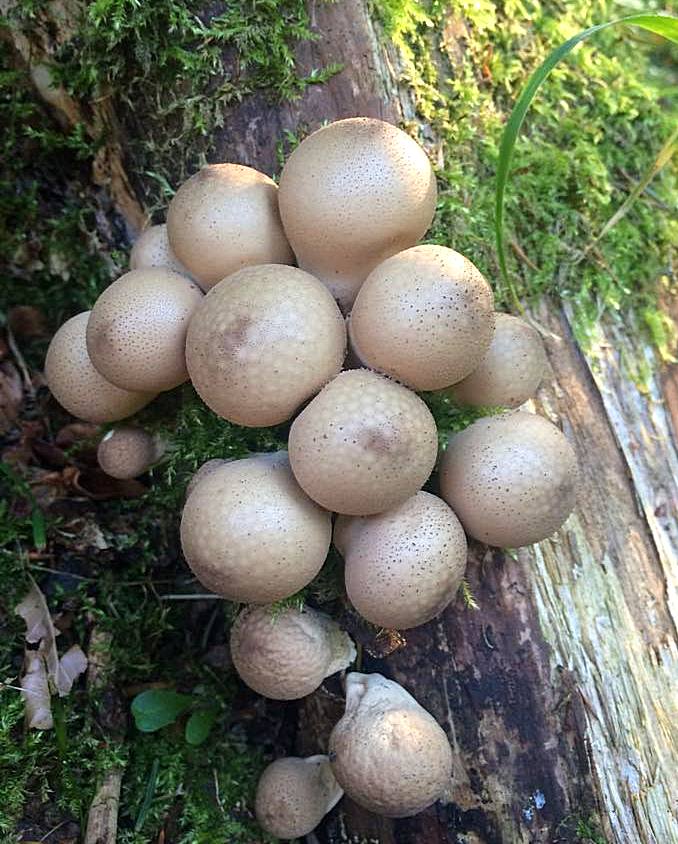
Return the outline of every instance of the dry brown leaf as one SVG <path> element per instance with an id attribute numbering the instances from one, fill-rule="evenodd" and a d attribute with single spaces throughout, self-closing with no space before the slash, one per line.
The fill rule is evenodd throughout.
<path id="1" fill-rule="evenodd" d="M 47 321 L 44 313 L 33 306 L 20 305 L 10 308 L 7 317 L 8 323 L 13 333 L 17 338 L 26 339 L 48 336 Z"/>
<path id="2" fill-rule="evenodd" d="M 23 399 L 23 386 L 20 374 L 14 365 L 8 361 L 2 361 L 0 365 L 0 434 L 5 433 L 13 428 L 18 418 L 20 409 Z"/>
<path id="3" fill-rule="evenodd" d="M 64 696 L 68 694 L 78 676 L 86 671 L 88 665 L 88 661 L 86 656 L 79 645 L 75 644 L 65 652 L 59 661 L 59 669 L 56 684 L 60 696 Z"/>
<path id="4" fill-rule="evenodd" d="M 48 678 L 44 661 L 37 651 L 26 651 L 23 677 L 21 679 L 22 694 L 25 704 L 26 723 L 28 728 L 46 730 L 53 727 Z"/>

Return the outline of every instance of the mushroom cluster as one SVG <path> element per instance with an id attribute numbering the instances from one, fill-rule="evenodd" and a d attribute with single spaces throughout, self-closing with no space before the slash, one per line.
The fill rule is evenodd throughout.
<path id="1" fill-rule="evenodd" d="M 73 317 L 56 334 L 47 354 L 46 377 L 54 396 L 76 417 L 98 423 L 114 422 L 134 413 L 159 394 L 189 379 L 208 408 L 230 423 L 254 428 L 290 422 L 288 451 L 204 463 L 188 485 L 181 523 L 181 542 L 186 561 L 202 584 L 225 599 L 246 604 L 230 631 L 233 665 L 243 681 L 260 695 L 285 700 L 306 696 L 354 660 L 356 648 L 334 620 L 310 607 L 269 606 L 298 593 L 320 573 L 332 541 L 344 560 L 347 600 L 370 624 L 404 630 L 428 622 L 452 603 L 466 570 L 468 537 L 493 545 L 515 547 L 543 540 L 559 529 L 575 505 L 577 466 L 574 451 L 559 429 L 544 418 L 517 408 L 534 395 L 546 371 L 546 357 L 539 332 L 523 319 L 495 312 L 492 288 L 470 259 L 445 246 L 418 243 L 432 222 L 437 197 L 435 175 L 425 151 L 406 133 L 377 119 L 353 118 L 329 124 L 300 142 L 283 168 L 279 184 L 248 166 L 226 163 L 206 166 L 180 187 L 169 206 L 166 225 L 148 228 L 133 247 L 130 271 L 107 287 L 89 312 Z M 381 676 L 352 673 L 346 679 L 346 713 L 331 733 L 328 756 L 280 759 L 263 772 L 255 806 L 261 826 L 272 834 L 288 838 L 306 835 L 345 793 L 370 810 L 397 818 L 421 811 L 445 793 L 452 768 L 451 748 L 441 727 L 401 686 Z M 130 426 L 109 433 L 98 448 L 101 467 L 117 477 L 132 477 L 159 460 L 160 449 L 150 434 Z M 504 407 L 448 439 L 439 466 L 439 495 L 424 490 L 438 459 L 438 431 L 429 407 L 417 391 L 434 391 L 462 405 Z"/>

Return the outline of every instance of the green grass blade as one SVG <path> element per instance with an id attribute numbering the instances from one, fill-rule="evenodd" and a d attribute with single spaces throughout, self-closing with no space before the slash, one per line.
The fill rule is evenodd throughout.
<path id="1" fill-rule="evenodd" d="M 496 178 L 495 203 L 495 231 L 498 259 L 502 280 L 510 295 L 514 305 L 520 310 L 522 309 L 515 287 L 509 276 L 507 265 L 504 229 L 504 215 L 505 195 L 515 144 L 528 110 L 539 88 L 556 65 L 580 43 L 600 31 L 616 25 L 637 26 L 678 43 L 678 18 L 655 14 L 636 14 L 593 26 L 579 33 L 555 49 L 532 75 L 517 101 L 502 134 Z"/>

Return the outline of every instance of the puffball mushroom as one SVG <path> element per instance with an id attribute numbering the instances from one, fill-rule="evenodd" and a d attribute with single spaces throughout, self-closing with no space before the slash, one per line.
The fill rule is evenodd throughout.
<path id="1" fill-rule="evenodd" d="M 301 610 L 289 608 L 274 614 L 271 607 L 249 607 L 239 615 L 231 629 L 230 646 L 234 667 L 243 681 L 256 692 L 266 697 L 279 700 L 298 699 L 311 693 L 330 675 L 345 668 L 355 659 L 356 651 L 350 637 L 329 617 L 308 607 Z"/>
<path id="2" fill-rule="evenodd" d="M 278 838 L 287 839 L 301 838 L 311 832 L 343 796 L 343 791 L 334 778 L 328 757 L 323 755 L 315 755 L 307 758 L 287 757 L 275 760 L 262 773 L 257 786 L 255 801 L 255 812 L 258 823 L 268 833 Z"/>
<path id="3" fill-rule="evenodd" d="M 446 387 L 462 379 L 479 365 L 490 346 L 494 329 L 493 295 L 490 286 L 475 266 L 461 254 L 443 246 L 421 245 L 398 253 L 375 268 L 361 287 L 350 315 L 349 326 L 351 342 L 364 365 L 391 376 L 415 390 L 434 390 Z"/>
<path id="4" fill-rule="evenodd" d="M 297 417 L 291 426 L 288 445 L 291 466 L 297 481 L 310 497 L 329 510 L 350 515 L 368 515 L 384 511 L 403 502 L 421 488 L 433 469 L 437 454 L 437 433 L 434 419 L 424 402 L 413 392 L 381 375 L 365 370 L 352 370 L 340 374 L 323 389 Z"/>
<path id="5" fill-rule="evenodd" d="M 346 712 L 332 731 L 329 742 L 329 756 L 336 780 L 348 795 L 367 810 L 389 817 L 407 817 L 418 813 L 439 799 L 449 786 L 452 769 L 452 753 L 446 734 L 432 716 L 399 684 L 378 674 L 349 673 L 346 679 Z"/>
<path id="6" fill-rule="evenodd" d="M 185 502 L 181 523 L 181 542 L 187 563 L 204 586 L 231 601 L 264 603 L 273 602 L 294 594 L 310 582 L 321 568 L 329 548 L 331 532 L 331 516 L 306 496 L 293 477 L 286 451 L 225 462 L 199 481 Z"/>
<path id="7" fill-rule="evenodd" d="M 450 395 L 463 404 L 478 406 L 500 406 L 512 408 L 519 406 L 534 395 L 546 371 L 547 361 L 544 346 L 537 330 L 520 318 L 498 312 L 495 316 L 495 330 L 491 344 L 477 368 L 469 375 L 450 389 Z"/>
<path id="8" fill-rule="evenodd" d="M 574 507 L 576 498 L 577 464 L 573 448 L 559 429 L 543 417 L 522 411 L 515 411 L 479 420 L 450 439 L 440 465 L 440 487 L 442 496 L 455 511 L 468 534 L 482 542 L 495 546 L 515 548 L 543 540 L 560 528 Z"/>
<path id="9" fill-rule="evenodd" d="M 340 545 L 345 561 L 345 579 L 348 598 L 359 613 L 370 622 L 385 628 L 406 629 L 423 624 L 436 616 L 453 600 L 466 568 L 467 552 L 466 538 L 461 523 L 447 504 L 435 495 L 420 491 L 399 506 L 377 515 L 365 517 L 340 516 L 335 526 L 335 545 Z"/>
<path id="10" fill-rule="evenodd" d="M 100 441 L 97 451 L 97 457 L 99 465 L 104 472 L 110 476 L 119 479 L 129 479 L 137 477 L 147 471 L 149 467 L 161 457 L 164 449 L 162 444 L 157 438 L 140 428 L 132 426 L 124 426 L 108 432 Z"/>
<path id="11" fill-rule="evenodd" d="M 221 465 L 228 461 L 224 459 L 215 458 L 207 461 L 201 465 L 191 478 L 186 487 L 185 498 L 187 498 L 202 480 L 214 473 Z"/>
<path id="12" fill-rule="evenodd" d="M 95 368 L 106 378 L 121 388 L 157 392 L 172 389 L 188 379 L 185 358 L 185 342 L 190 317 L 203 298 L 200 289 L 187 278 L 166 268 L 144 268 L 128 272 L 104 290 L 94 305 L 87 327 L 87 349 Z"/>
<path id="13" fill-rule="evenodd" d="M 175 256 L 170 246 L 165 223 L 151 226 L 144 230 L 139 236 L 134 244 L 130 254 L 130 269 L 134 270 L 143 268 L 166 267 L 173 271 L 186 276 L 191 276 L 188 271 Z"/>
<path id="14" fill-rule="evenodd" d="M 192 382 L 200 396 L 215 413 L 237 424 L 256 427 L 278 424 L 289 418 L 301 404 L 317 392 L 340 371 L 345 354 L 346 342 L 345 324 L 338 307 L 325 287 L 316 279 L 299 269 L 282 265 L 268 264 L 243 269 L 222 281 L 208 293 L 192 318 L 187 335 L 186 360 Z"/>
<path id="15" fill-rule="evenodd" d="M 434 173 L 426 153 L 411 137 L 392 125 L 379 120 L 361 117 L 336 121 L 310 135 L 291 154 L 282 170 L 279 195 L 280 211 L 285 231 L 301 267 L 323 281 L 344 309 L 350 308 L 360 286 L 374 268 L 388 257 L 416 243 L 428 229 L 435 210 L 437 191 Z"/>
<path id="16" fill-rule="evenodd" d="M 137 412 L 155 397 L 155 393 L 132 391 L 120 388 L 109 382 L 94 368 L 88 353 L 86 343 L 86 332 L 90 311 L 74 316 L 61 326 L 50 342 L 45 363 L 45 375 L 50 390 L 58 402 L 72 415 L 85 421 L 99 424 L 123 419 Z"/>
<path id="17" fill-rule="evenodd" d="M 246 266 L 271 263 L 290 264 L 295 261 L 281 224 L 278 208 L 278 188 L 272 179 L 252 168 L 236 164 L 223 163 L 206 166 L 182 184 L 170 203 L 167 215 L 167 228 L 170 244 L 175 254 L 205 291 L 227 276 Z"/>

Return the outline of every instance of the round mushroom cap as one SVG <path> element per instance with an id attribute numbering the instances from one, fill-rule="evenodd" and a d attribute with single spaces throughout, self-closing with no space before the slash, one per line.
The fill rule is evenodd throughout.
<path id="1" fill-rule="evenodd" d="M 158 439 L 142 429 L 131 426 L 125 426 L 110 431 L 102 438 L 97 450 L 97 457 L 99 465 L 104 472 L 110 476 L 119 479 L 130 479 L 142 474 L 154 463 L 159 459 L 162 454 L 163 448 Z"/>
<path id="2" fill-rule="evenodd" d="M 310 582 L 320 570 L 328 552 L 331 534 L 331 516 L 306 496 L 293 477 L 285 451 L 226 462 L 200 481 L 186 500 L 181 520 L 181 541 L 187 563 L 204 586 L 229 600 L 262 603 L 274 602 L 294 594 Z"/>
<path id="3" fill-rule="evenodd" d="M 442 496 L 456 512 L 467 533 L 479 541 L 495 546 L 515 548 L 543 540 L 560 528 L 574 507 L 576 499 L 577 463 L 573 448 L 559 429 L 543 417 L 522 411 L 515 411 L 481 419 L 450 439 L 440 465 L 440 487 Z"/>
<path id="4" fill-rule="evenodd" d="M 369 622 L 390 629 L 408 629 L 425 623 L 440 613 L 454 598 L 466 568 L 467 544 L 462 525 L 447 504 L 435 495 L 420 491 L 399 506 L 378 515 L 360 518 L 340 516 L 337 522 L 350 521 L 356 523 L 348 532 L 339 527 L 345 538 L 345 576 L 347 595 L 355 609 Z"/>
<path id="5" fill-rule="evenodd" d="M 45 375 L 50 390 L 58 402 L 70 413 L 79 419 L 98 424 L 116 421 L 130 416 L 149 403 L 155 397 L 155 393 L 132 391 L 120 388 L 109 382 L 94 368 L 88 353 L 86 343 L 86 332 L 90 311 L 74 316 L 61 326 L 50 342 L 45 363 Z"/>
<path id="6" fill-rule="evenodd" d="M 166 268 L 145 268 L 131 271 L 114 282 L 100 295 L 92 310 L 87 328 L 87 349 L 95 368 L 106 378 L 118 386 L 129 390 L 162 391 L 172 389 L 188 379 L 185 357 L 186 334 L 191 315 L 202 299 L 202 294 L 198 287 L 185 277 Z"/>
<path id="7" fill-rule="evenodd" d="M 169 205 L 167 216 L 167 227 L 170 244 L 175 254 L 205 291 L 227 276 L 246 266 L 271 263 L 292 264 L 294 258 L 281 224 L 278 208 L 278 188 L 272 179 L 252 168 L 235 164 L 223 163 L 206 166 L 182 184 Z"/>
<path id="8" fill-rule="evenodd" d="M 340 374 L 323 389 L 296 418 L 290 429 L 288 447 L 292 469 L 298 482 L 310 497 L 329 510 L 350 515 L 367 515 L 382 512 L 403 502 L 421 488 L 433 469 L 437 454 L 437 433 L 434 419 L 424 402 L 410 390 L 378 374 L 365 370 L 353 370 Z"/>
<path id="9" fill-rule="evenodd" d="M 426 153 L 413 139 L 393 125 L 372 118 L 351 118 L 332 123 L 308 136 L 292 153 L 282 170 L 279 197 L 281 215 L 286 234 L 301 266 L 323 281 L 345 310 L 350 307 L 360 286 L 372 269 L 388 257 L 416 243 L 428 229 L 434 215 L 437 193 L 435 176 Z"/>
<path id="10" fill-rule="evenodd" d="M 359 358 L 369 367 L 391 376 L 416 390 L 437 390 L 459 381 L 477 367 L 490 346 L 494 329 L 493 295 L 490 286 L 475 266 L 461 254 L 443 246 L 421 245 L 398 253 L 375 268 L 360 289 L 350 316 L 349 329 L 352 343 Z"/>
<path id="11" fill-rule="evenodd" d="M 255 801 L 255 812 L 259 825 L 268 833 L 282 839 L 301 838 L 311 832 L 343 796 L 343 791 L 335 779 L 327 756 L 317 755 L 306 758 L 287 757 L 276 760 L 265 769 L 258 782 Z"/>
<path id="12" fill-rule="evenodd" d="M 187 499 L 192 492 L 202 480 L 208 477 L 214 473 L 214 471 L 225 463 L 230 461 L 219 458 L 215 458 L 207 461 L 201 465 L 191 478 L 186 487 L 185 498 Z"/>
<path id="13" fill-rule="evenodd" d="M 144 230 L 136 240 L 130 254 L 130 270 L 146 268 L 165 267 L 185 276 L 191 276 L 188 271 L 175 256 L 169 244 L 166 224 L 152 225 Z"/>
<path id="14" fill-rule="evenodd" d="M 439 799 L 449 786 L 452 769 L 452 753 L 446 734 L 432 716 L 400 685 L 377 674 L 349 673 L 346 680 L 346 712 L 332 731 L 329 742 L 329 756 L 337 782 L 352 799 L 368 810 L 389 817 L 407 817 L 418 813 Z"/>
<path id="15" fill-rule="evenodd" d="M 477 368 L 463 380 L 450 388 L 450 393 L 459 403 L 476 406 L 502 406 L 512 408 L 517 407 L 533 396 L 543 379 L 547 364 L 545 349 L 537 330 L 521 319 L 510 314 L 496 313 L 495 318 L 495 330 L 491 345 Z"/>
<path id="16" fill-rule="evenodd" d="M 243 681 L 256 692 L 270 699 L 287 700 L 302 698 L 317 689 L 326 677 L 347 667 L 357 654 L 349 636 L 339 628 L 338 624 L 327 616 L 307 607 L 301 610 L 289 608 L 275 614 L 270 607 L 249 607 L 239 615 L 231 629 L 230 646 L 233 665 Z"/>
<path id="17" fill-rule="evenodd" d="M 254 427 L 274 425 L 287 420 L 301 404 L 316 393 L 341 370 L 346 348 L 345 324 L 338 307 L 325 287 L 316 279 L 299 269 L 282 265 L 267 264 L 243 269 L 223 280 L 207 294 L 191 320 L 187 336 L 186 361 L 192 382 L 200 396 L 215 413 L 237 424 Z"/>

